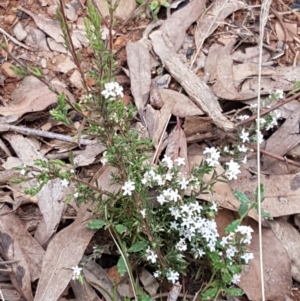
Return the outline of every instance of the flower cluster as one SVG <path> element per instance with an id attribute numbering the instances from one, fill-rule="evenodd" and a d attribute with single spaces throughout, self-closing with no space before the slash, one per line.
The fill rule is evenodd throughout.
<path id="1" fill-rule="evenodd" d="M 218 165 L 219 165 L 220 152 L 214 147 L 210 147 L 212 148 L 206 148 L 203 153 L 204 154 L 206 155 L 206 161 L 209 166 L 214 167 Z"/>
<path id="2" fill-rule="evenodd" d="M 218 258 L 217 261 L 226 262 L 231 265 L 235 265 L 241 262 L 248 264 L 254 255 L 245 251 L 245 247 L 250 243 L 253 230 L 249 227 L 243 226 L 238 226 L 235 231 L 222 238 L 218 234 L 216 221 L 213 219 L 218 210 L 217 203 L 212 203 L 208 205 L 199 203 L 194 197 L 185 197 L 185 189 L 192 190 L 196 182 L 192 175 L 189 179 L 182 175 L 178 167 L 181 160 L 173 160 L 166 155 L 158 168 L 145 171 L 141 180 L 144 185 L 151 188 L 155 187 L 157 194 L 156 198 L 157 204 L 156 212 L 163 212 L 164 220 L 168 220 L 169 229 L 163 230 L 168 233 L 172 233 L 174 244 L 171 250 L 180 258 L 186 253 L 190 253 L 196 258 L 200 258 L 204 256 Z M 158 256 L 154 248 L 148 247 L 144 254 L 144 258 L 151 264 L 158 268 L 154 275 L 157 278 L 166 277 L 170 282 L 174 283 L 179 280 L 180 270 L 176 270 L 176 265 L 170 266 L 166 269 L 162 269 L 157 261 Z M 235 162 L 231 160 L 228 165 L 227 176 L 234 179 L 239 172 L 239 165 Z M 219 153 L 214 147 L 206 151 L 209 160 L 208 164 L 217 160 Z M 237 268 L 236 273 L 232 273 L 232 283 L 237 283 L 240 278 L 240 270 Z M 142 209 L 140 212 L 143 218 L 147 218 L 148 210 Z M 129 185 L 127 181 L 124 186 Z M 163 231 L 161 227 L 159 231 Z"/>
<path id="3" fill-rule="evenodd" d="M 105 89 L 104 89 L 101 94 L 105 97 L 105 99 L 111 98 L 109 97 L 116 98 L 118 96 L 122 97 L 124 96 L 123 91 L 123 87 L 118 84 L 117 82 L 110 82 L 105 84 Z"/>

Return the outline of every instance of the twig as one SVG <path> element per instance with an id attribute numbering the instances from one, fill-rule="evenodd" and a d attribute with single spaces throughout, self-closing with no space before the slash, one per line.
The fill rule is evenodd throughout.
<path id="1" fill-rule="evenodd" d="M 270 152 L 263 149 L 260 149 L 260 153 L 261 153 L 270 157 L 272 157 L 281 161 L 286 162 L 295 166 L 300 167 L 300 163 L 294 161 L 286 158 L 282 156 L 280 156 Z M 259 150 L 254 146 L 249 144 L 245 144 L 250 148 L 251 148 L 256 151 Z"/>
<path id="2" fill-rule="evenodd" d="M 6 36 L 8 38 L 14 43 L 21 47 L 22 47 L 30 51 L 35 51 L 34 49 L 20 42 L 12 36 L 9 34 L 4 30 L 0 27 L 0 32 Z"/>
<path id="3" fill-rule="evenodd" d="M 14 131 L 21 134 L 31 136 L 36 136 L 53 139 L 57 139 L 62 141 L 74 143 L 78 143 L 72 137 L 64 135 L 40 130 L 32 129 L 25 127 L 17 126 L 6 124 L 0 124 L 0 132 Z M 97 141 L 85 139 L 81 139 L 80 142 L 81 145 L 89 145 L 97 143 Z"/>
<path id="4" fill-rule="evenodd" d="M 265 111 L 260 113 L 260 117 L 261 117 L 278 108 L 290 102 L 300 96 L 300 92 L 298 92 L 298 93 L 288 98 L 284 99 L 283 100 L 279 102 L 275 105 L 270 108 L 265 110 Z M 247 119 L 236 124 L 234 125 L 237 127 L 248 123 L 251 122 L 257 118 L 257 115 L 253 115 L 253 116 Z"/>
<path id="5" fill-rule="evenodd" d="M 0 265 L 4 265 L 11 264 L 19 262 L 19 260 L 12 260 L 10 261 L 0 261 Z"/>

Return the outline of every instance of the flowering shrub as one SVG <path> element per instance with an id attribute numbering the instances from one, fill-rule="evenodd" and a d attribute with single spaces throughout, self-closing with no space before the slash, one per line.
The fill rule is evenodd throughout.
<path id="1" fill-rule="evenodd" d="M 238 162 L 247 163 L 247 157 L 243 155 L 249 150 L 244 143 L 257 139 L 262 140 L 262 134 L 251 135 L 244 127 L 238 134 L 238 139 L 241 145 L 224 147 L 223 151 L 234 157 L 224 164 L 225 172 L 219 176 L 215 170 L 220 163 L 221 151 L 214 147 L 206 148 L 203 152 L 204 158 L 199 166 L 194 166 L 190 174 L 184 174 L 181 170 L 186 163 L 184 158 L 178 157 L 172 158 L 165 155 L 157 165 L 146 163 L 153 148 L 152 142 L 148 139 L 141 138 L 137 130 L 133 128 L 131 123 L 137 111 L 131 103 L 127 107 L 123 101 L 123 88 L 113 80 L 114 74 L 114 64 L 112 54 L 106 50 L 101 38 L 101 23 L 95 9 L 89 4 L 90 20 L 85 20 L 88 36 L 96 58 L 95 69 L 89 72 L 95 80 L 97 88 L 86 92 L 79 104 L 73 105 L 72 109 L 78 112 L 90 112 L 84 116 L 87 120 L 88 127 L 86 134 L 94 137 L 106 147 L 100 163 L 116 168 L 117 172 L 111 174 L 111 183 L 120 185 L 120 191 L 113 194 L 84 182 L 78 176 L 71 155 L 70 164 L 57 160 L 37 160 L 34 167 L 23 166 L 19 168 L 21 177 L 14 182 L 27 180 L 33 176 L 37 179 L 37 186 L 25 190 L 33 196 L 51 179 L 59 177 L 62 187 L 68 187 L 71 182 L 75 184 L 76 190 L 66 201 L 73 197 L 79 202 L 96 202 L 98 208 L 97 219 L 90 221 L 87 226 L 92 229 L 108 228 L 120 255 L 118 268 L 121 275 L 127 271 L 133 280 L 130 262 L 145 263 L 153 269 L 153 275 L 158 279 L 165 278 L 173 284 L 180 280 L 187 272 L 189 265 L 196 260 L 197 264 L 205 264 L 209 269 L 207 282 L 201 292 L 203 300 L 217 298 L 220 293 L 238 296 L 243 291 L 233 286 L 239 282 L 243 264 L 247 266 L 254 255 L 246 250 L 251 241 L 252 228 L 242 225 L 243 219 L 252 208 L 257 209 L 257 201 L 250 201 L 243 193 L 235 192 L 236 197 L 242 202 L 238 211 L 240 217 L 225 228 L 226 236 L 220 238 L 215 220 L 218 209 L 217 204 L 204 202 L 196 198 L 203 193 L 212 193 L 212 187 L 216 182 L 225 178 L 229 180 L 236 179 L 241 170 Z M 68 115 L 68 101 L 61 93 L 58 107 L 51 111 L 53 117 L 63 122 L 68 126 L 72 126 L 72 122 Z M 269 128 L 276 125 L 278 114 L 268 116 L 272 119 L 266 122 Z M 73 267 L 73 279 L 78 279 L 81 274 L 81 268 Z M 210 181 L 205 183 L 204 175 L 210 175 Z M 132 281 L 133 289 L 137 291 L 134 281 Z M 245 120 L 244 116 L 238 116 L 239 120 Z M 264 217 L 270 217 L 264 212 Z"/>

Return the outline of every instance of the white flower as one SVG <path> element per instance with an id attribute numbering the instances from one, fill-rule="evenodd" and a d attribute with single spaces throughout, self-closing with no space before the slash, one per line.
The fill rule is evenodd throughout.
<path id="1" fill-rule="evenodd" d="M 283 99 L 284 98 L 284 94 L 283 90 L 281 90 L 277 89 L 274 94 L 275 94 L 275 96 L 279 99 Z"/>
<path id="2" fill-rule="evenodd" d="M 198 256 L 201 258 L 204 254 L 205 256 L 205 252 L 200 248 L 198 248 L 197 250 Z"/>
<path id="3" fill-rule="evenodd" d="M 159 195 L 157 198 L 158 203 L 161 205 L 162 205 L 167 202 L 167 201 L 164 196 L 165 195 Z"/>
<path id="4" fill-rule="evenodd" d="M 239 137 L 241 138 L 243 143 L 248 142 L 249 142 L 249 133 L 245 131 L 245 129 L 243 128 Z"/>
<path id="5" fill-rule="evenodd" d="M 241 152 L 247 152 L 248 148 L 247 150 L 247 146 L 246 148 L 244 144 L 241 145 L 243 146 L 238 146 L 238 150 Z"/>
<path id="6" fill-rule="evenodd" d="M 23 170 L 20 170 L 20 174 L 24 176 L 26 174 L 26 170 L 25 169 L 21 169 Z"/>
<path id="7" fill-rule="evenodd" d="M 264 141 L 262 133 L 259 131 L 258 133 L 256 130 L 257 135 L 256 133 L 256 142 L 257 140 L 260 145 L 263 141 Z"/>
<path id="8" fill-rule="evenodd" d="M 153 275 L 155 278 L 159 278 L 161 274 L 161 272 L 159 271 L 157 271 L 153 273 Z"/>
<path id="9" fill-rule="evenodd" d="M 183 177 L 180 181 L 178 181 L 179 184 L 181 189 L 186 189 L 189 183 L 189 180 L 188 180 Z"/>
<path id="10" fill-rule="evenodd" d="M 241 258 L 244 259 L 245 263 L 248 264 L 250 260 L 254 259 L 254 257 L 253 253 L 246 253 L 242 255 Z"/>
<path id="11" fill-rule="evenodd" d="M 225 150 L 223 151 L 227 153 L 231 150 L 229 150 L 229 146 L 227 144 L 226 146 L 224 146 L 223 150 Z"/>
<path id="12" fill-rule="evenodd" d="M 236 284 L 240 281 L 241 275 L 237 274 L 234 274 L 232 278 L 232 283 L 235 284 Z"/>
<path id="13" fill-rule="evenodd" d="M 229 245 L 227 250 L 226 248 L 226 255 L 229 260 L 233 260 L 232 259 L 238 251 L 236 247 L 231 245 Z"/>
<path id="14" fill-rule="evenodd" d="M 214 203 L 210 206 L 210 210 L 217 212 L 218 210 L 216 203 Z"/>
<path id="15" fill-rule="evenodd" d="M 123 87 L 122 87 L 117 83 L 115 82 L 105 83 L 105 88 L 102 92 L 101 94 L 107 99 L 111 97 L 115 98 L 116 97 L 118 96 L 123 97 L 124 95 L 122 91 L 123 91 Z"/>
<path id="16" fill-rule="evenodd" d="M 173 222 L 170 222 L 170 228 L 175 229 L 173 230 L 178 230 L 178 223 L 174 222 L 176 221 L 171 221 Z"/>
<path id="17" fill-rule="evenodd" d="M 177 280 L 178 282 L 179 277 L 179 273 L 170 269 L 169 271 L 168 269 L 167 275 L 167 279 L 174 284 Z"/>
<path id="18" fill-rule="evenodd" d="M 107 152 L 106 150 L 103 154 L 102 159 L 100 160 L 103 165 L 105 165 L 108 161 L 107 157 L 106 156 Z"/>
<path id="19" fill-rule="evenodd" d="M 187 250 L 187 246 L 185 241 L 186 240 L 182 238 L 175 246 L 176 249 L 182 252 L 186 251 Z"/>
<path id="20" fill-rule="evenodd" d="M 247 156 L 245 156 L 243 160 L 241 162 L 245 164 L 247 163 Z"/>
<path id="21" fill-rule="evenodd" d="M 234 162 L 231 158 L 230 162 L 227 162 L 226 165 L 228 165 L 228 168 L 225 174 L 229 180 L 235 179 L 236 181 L 237 177 L 237 174 L 241 173 L 240 169 L 239 171 L 240 165 L 236 162 Z"/>
<path id="22" fill-rule="evenodd" d="M 77 191 L 74 195 L 75 200 L 77 197 L 78 199 L 79 194 Z"/>
<path id="23" fill-rule="evenodd" d="M 174 207 L 169 208 L 170 211 L 172 216 L 174 216 L 175 220 L 177 220 L 177 218 L 181 217 L 181 215 L 178 209 Z"/>
<path id="24" fill-rule="evenodd" d="M 214 147 L 210 147 L 212 148 L 206 148 L 203 153 L 203 154 L 207 154 L 206 159 L 207 164 L 212 167 L 214 167 L 219 164 L 218 160 L 220 156 L 220 152 Z"/>
<path id="25" fill-rule="evenodd" d="M 148 249 L 146 251 L 146 257 L 148 261 L 151 261 L 151 263 L 155 263 L 158 256 L 153 252 L 155 251 L 150 250 L 149 246 Z"/>
<path id="26" fill-rule="evenodd" d="M 173 166 L 173 162 L 171 158 L 166 155 L 165 155 L 162 161 L 164 163 L 165 162 L 168 168 L 171 169 Z"/>
<path id="27" fill-rule="evenodd" d="M 173 173 L 168 173 L 165 175 L 165 179 L 169 181 L 171 181 L 173 176 Z"/>
<path id="28" fill-rule="evenodd" d="M 135 185 L 134 182 L 133 182 L 129 180 L 130 181 L 125 182 L 125 183 L 122 188 L 124 190 L 123 194 L 124 196 L 129 195 L 131 196 L 132 195 L 132 191 L 136 190 L 135 189 Z"/>
<path id="29" fill-rule="evenodd" d="M 76 172 L 74 171 L 76 170 L 72 169 L 71 168 L 70 173 L 74 174 Z"/>
<path id="30" fill-rule="evenodd" d="M 83 268 L 80 268 L 77 266 L 73 267 L 72 268 L 73 271 L 72 280 L 74 280 L 78 279 L 81 273 L 82 269 Z"/>
<path id="31" fill-rule="evenodd" d="M 250 244 L 251 242 L 253 229 L 251 227 L 247 226 L 238 226 L 238 227 L 235 231 L 235 232 L 239 232 L 244 236 L 245 236 L 242 240 L 241 238 L 241 242 L 246 244 Z"/>
<path id="32" fill-rule="evenodd" d="M 185 163 L 185 158 L 179 157 L 176 159 L 175 158 L 175 163 L 176 161 L 178 166 L 179 166 L 183 165 L 184 167 Z"/>
<path id="33" fill-rule="evenodd" d="M 60 182 L 63 187 L 68 187 L 69 183 L 70 182 L 66 179 L 62 179 Z"/>
<path id="34" fill-rule="evenodd" d="M 180 198 L 179 193 L 178 195 L 178 190 L 176 189 L 174 190 L 170 188 L 168 189 L 163 191 L 163 193 L 164 197 L 171 201 L 177 202 L 177 199 Z"/>
<path id="35" fill-rule="evenodd" d="M 247 115 L 240 115 L 235 118 L 242 121 L 243 121 L 249 118 L 249 116 Z"/>
<path id="36" fill-rule="evenodd" d="M 140 212 L 143 218 L 147 217 L 146 216 L 146 209 L 142 209 L 144 210 L 140 210 Z"/>

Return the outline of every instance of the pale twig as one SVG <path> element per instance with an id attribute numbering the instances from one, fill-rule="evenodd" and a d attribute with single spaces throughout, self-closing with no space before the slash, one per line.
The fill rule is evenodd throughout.
<path id="1" fill-rule="evenodd" d="M 77 143 L 76 139 L 72 138 L 72 137 L 60 134 L 33 129 L 25 127 L 17 126 L 6 124 L 0 124 L 0 132 L 14 131 L 21 134 L 31 136 L 36 136 L 53 139 L 57 139 L 63 141 L 77 144 Z M 90 140 L 86 139 L 81 139 L 80 141 L 80 145 L 88 145 L 97 143 L 97 141 Z"/>
<path id="2" fill-rule="evenodd" d="M 261 89 L 262 67 L 261 69 L 262 61 L 262 53 L 263 45 L 264 29 L 268 18 L 270 7 L 272 0 L 263 0 L 262 3 L 260 17 L 260 30 L 259 45 L 259 49 L 258 84 L 257 94 L 258 99 L 257 114 L 257 135 L 261 134 L 260 133 L 260 117 L 261 97 L 260 93 Z M 265 301 L 264 276 L 263 258 L 262 239 L 262 227 L 261 206 L 261 202 L 262 198 L 261 193 L 261 177 L 260 154 L 260 139 L 257 139 L 257 173 L 258 171 L 257 180 L 257 184 L 258 186 L 257 191 L 258 213 L 259 242 L 259 256 L 260 268 L 261 290 L 261 300 Z"/>
<path id="3" fill-rule="evenodd" d="M 14 43 L 21 47 L 22 47 L 30 51 L 35 51 L 34 49 L 20 42 L 12 36 L 5 31 L 5 30 L 0 27 L 0 32 L 6 36 L 8 38 Z"/>

